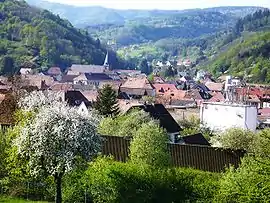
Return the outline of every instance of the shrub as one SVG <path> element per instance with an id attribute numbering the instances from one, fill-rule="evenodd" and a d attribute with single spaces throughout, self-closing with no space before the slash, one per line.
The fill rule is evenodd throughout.
<path id="1" fill-rule="evenodd" d="M 99 202 L 106 203 L 106 202 L 113 203 L 130 202 L 128 203 L 149 202 L 165 203 L 190 201 L 191 202 L 199 201 L 206 202 L 210 202 L 217 187 L 218 175 L 206 172 L 202 172 L 192 169 L 160 168 L 160 169 L 147 166 L 138 167 L 138 165 L 131 163 L 124 163 L 116 162 L 111 158 L 98 158 L 95 162 L 90 165 L 87 171 L 84 179 L 85 183 L 90 189 L 94 202 L 99 203 Z"/>
<path id="2" fill-rule="evenodd" d="M 238 169 L 230 168 L 220 182 L 220 189 L 215 198 L 216 203 L 217 202 L 269 202 L 270 196 L 270 161 L 252 157 L 245 157 L 242 161 L 241 165 Z"/>
<path id="3" fill-rule="evenodd" d="M 138 164 L 139 165 L 141 164 L 145 164 L 149 165 L 153 167 L 159 167 L 168 166 L 170 158 L 169 152 L 168 149 L 167 144 L 169 140 L 167 135 L 165 131 L 159 127 L 159 126 L 156 122 L 152 121 L 152 122 L 142 124 L 141 128 L 135 133 L 134 137 L 131 142 L 130 147 L 130 160 L 134 163 Z"/>
<path id="4" fill-rule="evenodd" d="M 152 120 L 149 114 L 143 111 L 135 110 L 134 110 L 124 115 L 120 115 L 114 118 L 105 118 L 101 121 L 99 126 L 98 128 L 98 132 L 103 135 L 120 136 L 133 136 L 136 132 L 141 126 L 144 123 L 150 122 Z"/>
<path id="5" fill-rule="evenodd" d="M 211 141 L 213 145 L 220 145 L 224 148 L 228 148 L 238 150 L 236 149 L 245 150 L 249 152 L 251 151 L 251 147 L 254 145 L 255 133 L 252 132 L 247 130 L 246 130 L 234 128 L 230 129 L 220 135 L 212 137 Z"/>

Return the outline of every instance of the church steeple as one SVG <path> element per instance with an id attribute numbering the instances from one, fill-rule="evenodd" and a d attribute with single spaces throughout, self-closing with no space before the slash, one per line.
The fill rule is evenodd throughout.
<path id="1" fill-rule="evenodd" d="M 104 61 L 104 62 L 103 66 L 107 68 L 108 70 L 110 65 L 109 62 L 109 54 L 108 50 Z"/>

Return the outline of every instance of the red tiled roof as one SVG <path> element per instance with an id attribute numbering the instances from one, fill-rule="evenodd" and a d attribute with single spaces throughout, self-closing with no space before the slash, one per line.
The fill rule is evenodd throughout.
<path id="1" fill-rule="evenodd" d="M 166 92 L 172 92 L 177 91 L 177 89 L 175 85 L 173 84 L 168 84 L 162 83 L 164 84 L 153 84 L 154 88 L 156 89 L 156 93 L 157 95 L 160 94 L 164 94 Z"/>
<path id="2" fill-rule="evenodd" d="M 153 85 L 152 85 L 146 77 L 140 77 L 136 78 L 130 78 L 126 81 L 124 83 L 121 87 L 122 88 L 126 88 L 143 89 L 154 89 Z"/>
<path id="3" fill-rule="evenodd" d="M 62 83 L 55 83 L 57 84 L 53 84 L 50 88 L 51 90 L 56 91 L 65 91 L 72 90 L 73 89 L 72 84 Z"/>
<path id="4" fill-rule="evenodd" d="M 220 92 L 216 92 L 218 93 L 212 93 L 214 94 L 211 96 L 214 96 L 207 101 L 211 102 L 224 102 L 225 100 L 225 99 L 222 93 Z"/>
<path id="5" fill-rule="evenodd" d="M 260 114 L 265 116 L 266 115 L 270 115 L 270 108 L 262 108 L 264 109 L 259 109 L 259 112 Z"/>
<path id="6" fill-rule="evenodd" d="M 212 91 L 222 91 L 223 89 L 223 83 L 208 82 L 206 82 L 205 85 Z"/>
<path id="7" fill-rule="evenodd" d="M 46 72 L 50 75 L 60 75 L 61 73 L 61 69 L 58 67 L 53 67 L 49 68 L 50 69 Z"/>

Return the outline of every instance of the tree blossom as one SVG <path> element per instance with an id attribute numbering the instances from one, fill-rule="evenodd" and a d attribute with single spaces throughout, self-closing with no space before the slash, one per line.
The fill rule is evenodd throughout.
<path id="1" fill-rule="evenodd" d="M 56 202 L 62 202 L 61 193 L 61 184 L 64 173 L 71 171 L 74 167 L 78 156 L 79 156 L 88 161 L 92 159 L 101 149 L 101 138 L 96 131 L 98 120 L 91 114 L 85 116 L 78 113 L 77 109 L 68 106 L 64 103 L 57 102 L 53 102 L 52 105 L 47 105 L 43 103 L 44 105 L 40 107 L 32 122 L 21 127 L 21 132 L 20 137 L 17 138 L 16 143 L 20 154 L 28 157 L 30 170 L 31 174 L 34 175 L 40 174 L 44 172 L 53 176 L 56 184 Z M 37 108 L 36 100 L 25 109 Z M 44 99 L 43 101 L 48 101 Z M 41 97 L 43 99 L 42 94 Z"/>
<path id="2" fill-rule="evenodd" d="M 53 106 L 58 103 L 65 103 L 64 100 L 64 93 L 60 92 L 46 91 L 34 91 L 32 92 L 27 94 L 19 100 L 19 107 L 27 111 L 35 111 L 41 107 L 50 105 Z"/>

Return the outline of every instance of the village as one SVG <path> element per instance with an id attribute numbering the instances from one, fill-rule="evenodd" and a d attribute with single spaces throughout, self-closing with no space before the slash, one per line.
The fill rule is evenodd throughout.
<path id="1" fill-rule="evenodd" d="M 172 116 L 177 121 L 188 119 L 188 117 L 193 116 L 200 118 L 201 124 L 207 125 L 213 130 L 223 130 L 237 127 L 254 131 L 259 128 L 264 128 L 270 125 L 270 89 L 267 85 L 247 84 L 242 81 L 229 75 L 220 77 L 215 80 L 207 71 L 199 71 L 192 77 L 184 72 L 179 73 L 174 79 L 167 81 L 156 72 L 151 79 L 138 70 L 123 70 L 119 69 L 111 70 L 107 54 L 103 65 L 84 65 L 74 64 L 63 72 L 59 67 L 51 67 L 45 72 L 37 72 L 29 68 L 21 68 L 19 73 L 20 77 L 19 86 L 24 89 L 29 89 L 41 91 L 46 91 L 59 92 L 63 93 L 63 98 L 72 106 L 78 106 L 78 111 L 86 113 L 90 111 L 98 96 L 98 92 L 105 84 L 109 84 L 116 91 L 119 106 L 122 113 L 126 112 L 131 108 L 146 105 L 162 105 Z M 1 107 L 1 103 L 6 100 L 6 95 L 12 92 L 14 88 L 12 82 L 6 77 L 0 76 L 0 115 L 0 123 L 2 126 L 7 125 L 12 125 L 11 112 L 4 107 Z M 170 62 L 164 63 L 158 62 L 156 66 L 160 68 L 173 66 Z M 190 68 L 190 61 L 183 63 L 188 68 Z"/>

